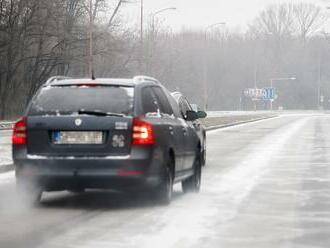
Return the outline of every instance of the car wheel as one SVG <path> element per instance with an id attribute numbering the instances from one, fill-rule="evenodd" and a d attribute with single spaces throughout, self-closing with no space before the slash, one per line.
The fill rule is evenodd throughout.
<path id="1" fill-rule="evenodd" d="M 19 196 L 23 201 L 29 205 L 31 205 L 35 206 L 39 205 L 41 200 L 43 191 L 42 188 L 35 183 L 31 180 L 26 179 L 19 177 L 17 177 L 16 182 L 16 186 Z"/>
<path id="2" fill-rule="evenodd" d="M 201 175 L 202 165 L 200 156 L 197 156 L 195 160 L 193 168 L 194 168 L 194 172 L 193 176 L 183 181 L 182 182 L 182 189 L 184 193 L 192 192 L 196 192 L 196 193 L 200 191 L 201 181 Z"/>
<path id="3" fill-rule="evenodd" d="M 174 159 L 169 159 L 167 165 L 164 170 L 162 183 L 160 184 L 155 193 L 155 196 L 158 203 L 162 205 L 166 205 L 170 204 L 172 198 L 173 188 L 173 175 L 172 170 L 174 161 L 172 160 Z"/>

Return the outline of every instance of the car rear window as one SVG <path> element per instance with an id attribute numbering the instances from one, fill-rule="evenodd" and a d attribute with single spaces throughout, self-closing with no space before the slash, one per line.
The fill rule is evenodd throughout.
<path id="1" fill-rule="evenodd" d="M 33 100 L 29 111 L 29 115 L 61 114 L 68 114 L 77 112 L 82 109 L 86 110 L 108 112 L 129 115 L 133 115 L 134 97 L 134 87 L 118 86 L 95 86 L 91 87 L 85 86 L 81 87 L 75 86 L 68 86 L 62 87 L 44 87 Z"/>

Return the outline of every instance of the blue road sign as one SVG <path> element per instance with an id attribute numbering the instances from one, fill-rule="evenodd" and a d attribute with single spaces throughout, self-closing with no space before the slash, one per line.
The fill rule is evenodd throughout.
<path id="1" fill-rule="evenodd" d="M 275 89 L 271 87 L 267 87 L 263 88 L 263 99 L 266 100 L 274 100 L 275 96 Z"/>

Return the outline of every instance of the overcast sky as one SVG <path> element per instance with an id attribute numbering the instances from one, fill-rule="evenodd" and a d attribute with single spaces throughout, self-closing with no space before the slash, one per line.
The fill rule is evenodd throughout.
<path id="1" fill-rule="evenodd" d="M 249 22 L 251 22 L 258 13 L 269 4 L 285 2 L 311 2 L 321 6 L 325 6 L 325 1 L 321 0 L 144 0 L 145 8 L 145 17 L 149 16 L 152 13 L 163 8 L 172 7 L 176 7 L 177 11 L 170 11 L 162 13 L 158 17 L 164 22 L 163 24 L 170 27 L 175 30 L 179 30 L 183 27 L 188 28 L 202 28 L 210 24 L 217 22 L 226 22 L 229 28 L 238 27 L 242 30 L 245 30 Z M 128 7 L 123 11 L 125 15 L 129 16 L 129 19 L 137 23 L 139 18 L 139 4 L 135 4 Z"/>

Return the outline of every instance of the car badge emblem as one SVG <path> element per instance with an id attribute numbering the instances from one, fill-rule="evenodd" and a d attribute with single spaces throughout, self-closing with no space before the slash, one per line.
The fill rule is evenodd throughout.
<path id="1" fill-rule="evenodd" d="M 75 122 L 76 127 L 77 126 L 81 126 L 82 122 L 82 120 L 80 119 L 76 119 Z"/>

